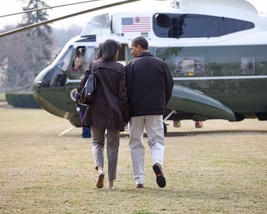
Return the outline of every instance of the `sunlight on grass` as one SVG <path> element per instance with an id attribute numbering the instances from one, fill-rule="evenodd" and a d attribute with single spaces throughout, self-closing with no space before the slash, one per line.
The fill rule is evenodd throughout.
<path id="1" fill-rule="evenodd" d="M 6 100 L 5 95 L 5 93 L 0 93 L 0 102 L 2 102 Z"/>

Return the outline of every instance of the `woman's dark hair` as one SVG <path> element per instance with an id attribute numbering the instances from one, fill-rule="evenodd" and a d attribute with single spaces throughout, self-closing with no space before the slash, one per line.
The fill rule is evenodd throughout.
<path id="1" fill-rule="evenodd" d="M 148 50 L 148 42 L 145 38 L 140 36 L 141 37 L 136 37 L 136 38 L 132 40 L 132 46 L 137 47 L 139 44 L 140 46 L 143 50 Z"/>
<path id="2" fill-rule="evenodd" d="M 121 44 L 118 42 L 112 39 L 108 39 L 106 40 L 102 43 L 100 48 L 101 50 L 101 56 L 102 54 L 101 59 L 104 61 L 113 61 L 115 60 L 115 56 L 117 52 L 121 47 Z"/>
<path id="3" fill-rule="evenodd" d="M 100 59 L 102 56 L 102 48 L 101 50 L 102 44 L 99 44 L 99 46 L 98 50 L 96 54 L 96 59 Z"/>

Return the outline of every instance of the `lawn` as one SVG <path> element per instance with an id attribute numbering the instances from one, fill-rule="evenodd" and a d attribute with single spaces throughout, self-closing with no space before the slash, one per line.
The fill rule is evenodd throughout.
<path id="1" fill-rule="evenodd" d="M 174 128 L 169 123 L 166 143 L 164 171 L 168 185 L 162 189 L 157 186 L 151 164 L 149 149 L 146 145 L 145 189 L 136 189 L 132 176 L 131 162 L 128 147 L 128 132 L 121 133 L 121 144 L 120 148 L 117 178 L 114 191 L 107 191 L 107 179 L 103 190 L 95 187 L 97 176 L 93 163 L 90 140 L 81 138 L 81 129 L 73 127 L 67 120 L 56 117 L 43 110 L 37 109 L 2 108 L 0 110 L 0 137 L 0 213 L 124 213 L 137 214 L 172 213 L 266 213 L 267 207 L 267 122 L 260 122 L 255 119 L 247 120 L 237 123 L 232 123 L 220 120 L 206 121 L 202 129 L 195 129 L 193 121 L 182 121 L 181 128 Z"/>

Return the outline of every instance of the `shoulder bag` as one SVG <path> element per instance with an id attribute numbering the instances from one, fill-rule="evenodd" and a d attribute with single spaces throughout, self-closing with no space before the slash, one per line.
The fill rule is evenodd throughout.
<path id="1" fill-rule="evenodd" d="M 91 72 L 87 79 L 85 84 L 81 91 L 79 92 L 78 97 L 79 97 L 78 102 L 81 104 L 89 105 L 93 103 L 94 103 L 96 95 L 97 85 L 97 80 L 94 72 L 93 65 L 91 68 Z"/>

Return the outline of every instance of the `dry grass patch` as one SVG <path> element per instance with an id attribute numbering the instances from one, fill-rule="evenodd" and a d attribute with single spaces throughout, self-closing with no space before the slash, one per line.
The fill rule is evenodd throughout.
<path id="1" fill-rule="evenodd" d="M 122 132 L 118 170 L 118 177 L 115 183 L 116 190 L 110 192 L 105 187 L 100 190 L 95 187 L 97 175 L 93 165 L 90 140 L 81 138 L 81 129 L 74 128 L 62 136 L 57 135 L 72 126 L 64 119 L 58 118 L 42 110 L 8 109 L 0 108 L 0 116 L 1 120 L 0 129 L 1 136 L 0 145 L 0 213 L 124 213 L 141 214 L 164 213 L 265 213 L 267 209 L 267 148 L 266 143 L 267 131 L 267 123 L 251 120 L 240 123 L 229 123 L 225 121 L 205 121 L 203 129 L 195 129 L 192 121 L 182 121 L 182 128 L 174 129 L 170 124 L 168 128 L 170 132 L 166 138 L 166 146 L 164 172 L 167 180 L 167 187 L 162 189 L 157 187 L 151 165 L 150 156 L 148 146 L 146 153 L 145 189 L 135 189 L 132 173 L 127 134 Z"/>

